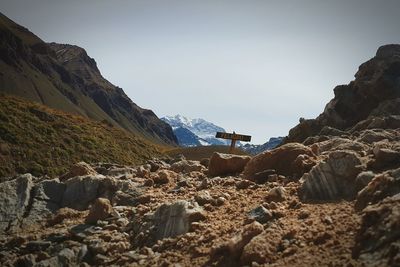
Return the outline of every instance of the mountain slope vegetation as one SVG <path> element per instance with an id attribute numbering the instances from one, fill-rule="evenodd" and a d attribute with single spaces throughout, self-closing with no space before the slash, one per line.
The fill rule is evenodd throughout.
<path id="1" fill-rule="evenodd" d="M 146 140 L 107 122 L 97 122 L 80 116 L 69 114 L 12 96 L 0 95 L 0 177 L 29 172 L 37 176 L 42 175 L 56 176 L 65 172 L 69 166 L 79 161 L 92 162 L 112 162 L 120 164 L 137 164 L 160 154 L 158 148 Z"/>

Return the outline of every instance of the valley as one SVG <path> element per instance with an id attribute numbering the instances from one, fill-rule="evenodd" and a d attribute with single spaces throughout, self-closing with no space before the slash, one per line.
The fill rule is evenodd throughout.
<path id="1" fill-rule="evenodd" d="M 139 107 L 121 89 L 107 81 L 101 74 L 94 59 L 90 58 L 83 48 L 67 44 L 47 43 L 26 29 L 0 14 L 0 179 L 0 266 L 400 266 L 400 44 L 381 45 L 373 57 L 359 67 L 354 80 L 334 88 L 334 96 L 316 119 L 303 119 L 289 131 L 287 137 L 274 137 L 261 146 L 242 145 L 229 155 L 226 141 L 215 139 L 215 131 L 226 132 L 223 128 L 202 119 L 189 119 L 180 115 L 159 119 L 153 111 Z"/>

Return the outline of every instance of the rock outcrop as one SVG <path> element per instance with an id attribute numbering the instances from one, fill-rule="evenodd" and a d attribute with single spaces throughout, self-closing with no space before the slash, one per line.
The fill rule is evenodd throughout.
<path id="1" fill-rule="evenodd" d="M 334 90 L 335 96 L 326 106 L 324 112 L 315 119 L 303 120 L 295 127 L 291 129 L 288 136 L 283 142 L 303 142 L 307 137 L 319 135 L 324 126 L 328 126 L 343 130 L 348 129 L 365 120 L 371 121 L 375 120 L 374 124 L 375 128 L 384 128 L 386 117 L 400 115 L 398 105 L 396 105 L 400 100 L 400 83 L 398 78 L 400 75 L 400 45 L 386 45 L 379 48 L 375 57 L 361 65 L 355 76 L 355 80 L 346 85 L 337 86 Z"/>
<path id="2" fill-rule="evenodd" d="M 14 227 L 18 227 L 22 221 L 23 217 L 26 217 L 32 203 L 30 203 L 31 196 L 31 192 L 34 185 L 30 174 L 29 174 L 19 176 L 12 180 L 0 183 L 0 232 L 7 231 L 11 230 Z"/>
<path id="3" fill-rule="evenodd" d="M 400 219 L 400 194 L 397 194 L 386 198 L 377 204 L 371 205 L 364 209 L 362 213 L 362 221 L 355 240 L 356 244 L 353 250 L 353 256 L 356 258 L 366 266 L 396 266 L 400 264 L 400 229 L 399 225 Z"/>

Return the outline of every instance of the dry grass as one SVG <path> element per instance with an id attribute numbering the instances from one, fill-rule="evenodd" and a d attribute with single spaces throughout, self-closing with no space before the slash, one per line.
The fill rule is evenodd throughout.
<path id="1" fill-rule="evenodd" d="M 96 122 L 83 117 L 69 114 L 15 97 L 0 95 L 0 177 L 29 172 L 37 176 L 42 175 L 56 176 L 66 171 L 69 166 L 79 161 L 94 162 L 113 162 L 123 164 L 139 164 L 152 157 L 161 155 L 159 148 L 148 141 L 124 130 L 112 126 L 108 123 Z"/>

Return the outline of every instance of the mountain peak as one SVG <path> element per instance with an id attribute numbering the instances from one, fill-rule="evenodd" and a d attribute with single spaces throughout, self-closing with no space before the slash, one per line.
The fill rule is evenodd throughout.
<path id="1" fill-rule="evenodd" d="M 200 144 L 203 145 L 225 145 L 229 143 L 225 140 L 215 138 L 216 132 L 225 132 L 225 129 L 203 119 L 199 118 L 192 119 L 182 115 L 178 114 L 173 116 L 166 116 L 161 119 L 169 124 L 173 128 L 174 132 L 177 136 L 179 143 L 184 146 L 196 146 Z M 187 131 L 183 131 L 182 128 L 189 130 L 193 135 L 197 136 L 198 139 L 194 142 L 190 142 L 187 140 L 193 140 L 193 136 L 188 137 Z"/>

